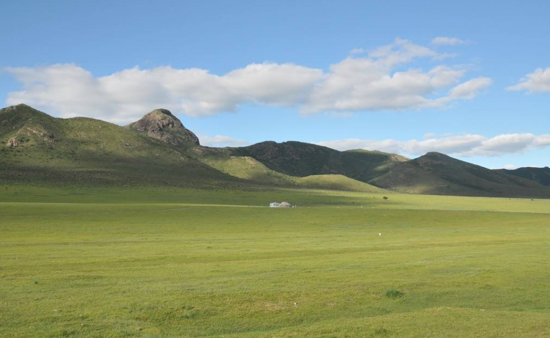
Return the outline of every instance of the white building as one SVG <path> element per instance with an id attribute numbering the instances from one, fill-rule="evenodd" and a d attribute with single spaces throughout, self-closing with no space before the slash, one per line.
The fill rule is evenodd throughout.
<path id="1" fill-rule="evenodd" d="M 270 202 L 270 207 L 273 208 L 290 208 L 291 206 L 291 204 L 287 202 L 282 202 L 280 203 L 276 202 L 272 202 L 271 204 Z"/>

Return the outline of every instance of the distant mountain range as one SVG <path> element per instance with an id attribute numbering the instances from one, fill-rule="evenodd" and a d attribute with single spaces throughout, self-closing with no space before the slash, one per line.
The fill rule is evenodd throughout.
<path id="1" fill-rule="evenodd" d="M 201 146 L 199 138 L 167 110 L 158 109 L 146 114 L 142 119 L 124 127 L 91 118 L 55 118 L 22 104 L 0 110 L 0 184 L 20 184 L 90 186 L 170 186 L 209 189 L 263 189 L 272 187 L 312 188 L 374 192 L 388 190 L 409 193 L 448 195 L 511 197 L 550 197 L 550 168 L 520 168 L 516 170 L 492 170 L 437 153 L 430 153 L 411 160 L 399 155 L 376 151 L 352 150 L 343 152 L 317 145 L 299 142 L 264 142 L 245 147 L 216 148 Z"/>
<path id="2" fill-rule="evenodd" d="M 500 169 L 500 171 L 507 174 L 512 175 L 530 180 L 546 186 L 550 186 L 550 168 L 548 167 L 541 168 L 533 167 L 524 167 L 513 170 Z"/>

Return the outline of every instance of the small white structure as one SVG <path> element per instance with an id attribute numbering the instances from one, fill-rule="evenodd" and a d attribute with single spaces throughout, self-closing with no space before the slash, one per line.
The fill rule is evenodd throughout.
<path id="1" fill-rule="evenodd" d="M 274 202 L 270 203 L 270 207 L 273 208 L 290 208 L 293 206 L 290 203 L 286 202 L 282 201 L 284 202 L 278 203 L 279 202 Z"/>

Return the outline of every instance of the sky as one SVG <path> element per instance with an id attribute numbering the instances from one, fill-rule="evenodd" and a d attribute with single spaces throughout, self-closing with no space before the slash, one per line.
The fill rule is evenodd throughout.
<path id="1" fill-rule="evenodd" d="M 88 116 L 123 125 L 134 121 L 155 108 L 168 108 L 207 145 L 218 146 L 244 145 L 270 140 L 280 142 L 292 140 L 319 144 L 340 150 L 361 148 L 399 153 L 412 158 L 433 150 L 490 168 L 508 168 L 550 165 L 550 24 L 547 17 L 550 10 L 550 2 L 545 0 L 455 1 L 351 1 L 300 0 L 256 1 L 139 1 L 56 1 L 0 0 L 0 100 L 3 106 L 25 103 L 56 117 Z"/>

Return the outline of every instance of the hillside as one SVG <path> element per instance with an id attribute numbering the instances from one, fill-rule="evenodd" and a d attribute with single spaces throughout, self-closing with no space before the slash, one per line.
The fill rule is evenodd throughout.
<path id="1" fill-rule="evenodd" d="M 467 162 L 461 161 L 440 153 L 432 152 L 413 160 L 400 163 L 394 166 L 385 174 L 374 179 L 371 183 L 379 187 L 409 193 L 444 195 L 489 196 L 508 196 L 525 197 L 529 196 L 550 197 L 550 189 L 539 184 L 522 178 L 497 171 L 490 170 Z"/>
<path id="2" fill-rule="evenodd" d="M 342 152 L 322 146 L 299 142 L 288 142 L 278 143 L 269 141 L 256 144 L 251 146 L 232 149 L 232 155 L 237 156 L 247 156 L 255 159 L 272 170 L 292 176 L 303 177 L 313 175 L 319 175 L 340 174 L 366 183 L 373 179 L 387 172 L 394 164 L 408 160 L 402 156 L 380 152 L 374 152 L 355 150 Z"/>
<path id="3" fill-rule="evenodd" d="M 163 142 L 127 128 L 98 120 L 86 118 L 74 118 L 66 119 L 54 118 L 25 105 L 19 105 L 0 110 L 0 141 L 2 145 L 0 160 L 0 179 L 3 183 L 20 182 L 27 182 L 45 185 L 52 184 L 133 186 L 158 185 L 180 186 L 184 187 L 235 186 L 246 185 L 243 181 L 222 173 L 204 164 L 176 147 L 168 146 Z"/>
<path id="4" fill-rule="evenodd" d="M 403 156 L 376 151 L 352 150 L 342 152 L 322 146 L 300 142 L 264 142 L 241 148 L 216 148 L 201 146 L 198 137 L 183 125 L 179 119 L 163 108 L 154 110 L 141 119 L 125 127 L 89 118 L 55 118 L 23 104 L 0 110 L 0 184 L 21 183 L 44 185 L 59 184 L 63 185 L 116 186 L 140 187 L 145 186 L 165 186 L 216 189 L 265 189 L 282 187 L 341 190 L 368 192 L 381 192 L 385 189 L 408 193 L 447 195 L 537 197 L 550 197 L 548 169 L 525 168 L 514 172 L 491 170 L 436 153 L 429 153 L 411 161 Z"/>
<path id="5" fill-rule="evenodd" d="M 252 181 L 259 184 L 265 184 L 284 187 L 296 187 L 317 189 L 338 190 L 382 193 L 384 190 L 363 182 L 355 180 L 340 174 L 320 175 L 313 175 L 302 177 L 291 176 L 269 169 L 263 164 L 253 158 L 245 156 L 224 156 L 218 153 L 217 156 L 204 156 L 203 161 L 215 168 L 229 175 Z"/>
<path id="6" fill-rule="evenodd" d="M 513 170 L 509 170 L 503 169 L 497 171 L 499 171 L 511 175 L 527 179 L 538 183 L 545 186 L 550 186 L 550 168 L 548 167 L 541 168 L 531 167 L 524 167 Z"/>
<path id="7" fill-rule="evenodd" d="M 164 109 L 157 109 L 145 115 L 142 119 L 125 127 L 90 118 L 75 118 L 65 119 L 55 118 L 25 105 L 18 105 L 0 110 L 0 183 L 29 183 L 37 185 L 49 185 L 138 186 L 165 186 L 228 189 L 265 189 L 269 187 L 283 187 L 344 190 L 371 192 L 383 192 L 379 188 L 339 175 L 316 176 L 305 178 L 293 177 L 270 170 L 254 159 L 242 157 L 231 157 L 228 150 L 200 146 L 199 140 L 193 132 L 184 127 L 180 120 Z"/>

